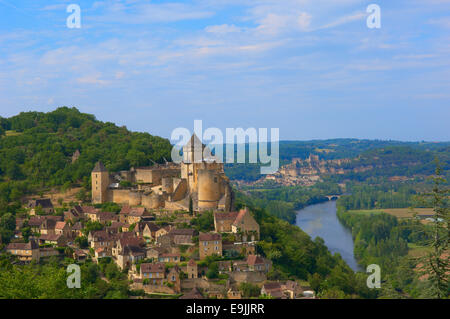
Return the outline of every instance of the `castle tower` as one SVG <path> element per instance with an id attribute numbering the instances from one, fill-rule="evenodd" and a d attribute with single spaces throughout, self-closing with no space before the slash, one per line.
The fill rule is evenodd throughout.
<path id="1" fill-rule="evenodd" d="M 183 148 L 183 162 L 181 165 L 181 178 L 187 179 L 188 185 L 188 189 L 192 192 L 198 192 L 198 171 L 203 169 L 207 169 L 217 171 L 223 171 L 223 164 L 218 162 L 217 158 L 211 154 L 211 150 L 207 146 L 203 144 L 197 136 L 193 134 L 189 141 Z M 203 156 L 206 154 L 206 157 Z"/>
<path id="2" fill-rule="evenodd" d="M 221 177 L 215 170 L 202 169 L 198 171 L 198 206 L 199 210 L 213 209 L 217 208 L 220 200 L 222 196 L 221 187 Z"/>
<path id="3" fill-rule="evenodd" d="M 109 184 L 109 174 L 102 162 L 98 161 L 91 173 L 92 187 L 92 202 L 95 204 L 100 203 L 104 203 L 108 201 L 108 192 L 107 192 Z"/>

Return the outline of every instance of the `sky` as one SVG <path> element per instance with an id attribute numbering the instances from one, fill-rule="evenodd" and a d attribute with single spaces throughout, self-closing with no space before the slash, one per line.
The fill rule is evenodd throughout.
<path id="1" fill-rule="evenodd" d="M 135 131 L 142 131 L 169 138 L 174 128 L 183 127 L 193 130 L 194 120 L 203 120 L 203 127 L 232 128 L 279 128 L 281 140 L 301 140 L 339 138 L 387 139 L 409 141 L 450 141 L 450 0 L 194 0 L 190 1 L 114 0 L 99 1 L 63 0 L 0 0 L 0 116 L 9 117 L 23 111 L 50 111 L 60 106 L 76 107 L 83 112 L 94 114 L 99 120 L 113 122 Z M 381 28 L 368 28 L 366 8 L 371 4 L 377 4 L 381 10 Z M 81 28 L 68 28 L 68 4 L 76 4 L 80 6 Z"/>

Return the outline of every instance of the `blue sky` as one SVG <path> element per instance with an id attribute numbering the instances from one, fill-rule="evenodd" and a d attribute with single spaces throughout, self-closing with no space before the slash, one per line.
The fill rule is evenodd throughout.
<path id="1" fill-rule="evenodd" d="M 450 0 L 379 0 L 375 1 L 341 0 L 222 0 L 164 1 L 134 0 L 81 1 L 0 0 L 0 116 L 9 116 L 28 110 L 48 111 L 62 105 L 75 106 L 82 111 L 95 114 L 98 119 L 124 125 L 131 129 L 168 137 L 177 126 L 192 129 L 194 119 L 203 120 L 203 127 L 280 128 L 280 139 L 317 139 L 351 137 L 377 139 L 450 141 Z M 381 6 L 382 29 L 368 29 L 366 8 L 372 2 Z M 66 7 L 72 2 L 81 6 L 82 28 L 68 29 Z"/>

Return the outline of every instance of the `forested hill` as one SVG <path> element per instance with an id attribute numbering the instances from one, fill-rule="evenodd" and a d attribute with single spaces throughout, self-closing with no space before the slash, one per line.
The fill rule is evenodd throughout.
<path id="1" fill-rule="evenodd" d="M 311 155 L 318 155 L 320 160 L 347 159 L 352 160 L 336 167 L 346 169 L 346 174 L 334 177 L 338 180 L 350 179 L 363 180 L 372 176 L 399 176 L 432 175 L 436 166 L 434 159 L 439 158 L 443 171 L 448 171 L 450 167 L 450 142 L 444 142 L 437 143 L 421 142 L 372 141 L 366 140 L 343 139 L 303 142 L 280 142 L 280 165 L 289 164 L 294 158 L 305 159 Z M 261 177 L 259 164 L 227 164 L 226 169 L 227 176 L 233 180 L 256 181 Z"/>
<path id="2" fill-rule="evenodd" d="M 88 183 L 91 170 L 94 166 L 96 161 L 100 160 L 112 171 L 128 169 L 132 166 L 141 166 L 152 165 L 151 160 L 158 162 L 163 162 L 165 158 L 170 160 L 171 145 L 169 140 L 143 133 L 131 132 L 124 127 L 119 127 L 112 123 L 98 121 L 93 115 L 81 113 L 75 108 L 61 107 L 50 113 L 33 112 L 25 112 L 9 118 L 0 118 L 0 200 L 3 206 L 10 201 L 16 201 L 29 190 L 43 187 L 76 183 Z M 78 149 L 81 155 L 72 165 L 72 155 Z"/>

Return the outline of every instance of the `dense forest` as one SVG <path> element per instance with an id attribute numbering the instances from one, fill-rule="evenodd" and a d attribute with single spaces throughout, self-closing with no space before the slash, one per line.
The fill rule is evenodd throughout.
<path id="1" fill-rule="evenodd" d="M 382 270 L 382 288 L 378 293 L 378 297 L 385 298 L 429 298 L 430 289 L 428 280 L 420 280 L 420 273 L 417 268 L 418 260 L 408 255 L 409 245 L 420 246 L 429 246 L 432 239 L 432 226 L 423 224 L 418 220 L 411 219 L 407 220 L 400 220 L 393 216 L 380 212 L 373 213 L 349 212 L 342 206 L 338 204 L 338 217 L 341 222 L 352 231 L 354 242 L 354 253 L 358 262 L 365 267 L 371 264 L 378 264 Z"/>
<path id="2" fill-rule="evenodd" d="M 364 209 L 391 208 L 398 208 L 419 207 L 420 204 L 417 197 L 418 196 L 420 187 L 407 183 L 386 183 L 388 182 L 379 185 L 359 184 L 355 184 L 349 187 L 349 194 L 340 198 L 339 201 L 340 205 L 347 210 Z M 422 189 L 426 189 L 425 185 L 422 185 Z"/>

